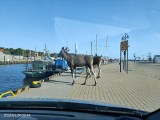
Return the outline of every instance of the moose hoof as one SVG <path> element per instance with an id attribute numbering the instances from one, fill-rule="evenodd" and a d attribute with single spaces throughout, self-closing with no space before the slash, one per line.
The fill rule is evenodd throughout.
<path id="1" fill-rule="evenodd" d="M 99 77 L 101 76 L 97 76 L 97 79 L 101 78 Z"/>
<path id="2" fill-rule="evenodd" d="M 97 83 L 95 82 L 96 83 L 92 86 L 96 86 Z"/>
<path id="3" fill-rule="evenodd" d="M 74 82 L 72 82 L 71 86 L 73 86 Z"/>
<path id="4" fill-rule="evenodd" d="M 80 85 L 85 85 L 86 83 L 85 82 Z"/>

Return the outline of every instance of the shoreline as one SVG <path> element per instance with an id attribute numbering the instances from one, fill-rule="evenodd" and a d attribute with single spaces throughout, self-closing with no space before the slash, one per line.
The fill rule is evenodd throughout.
<path id="1" fill-rule="evenodd" d="M 27 61 L 29 62 L 25 61 L 7 61 L 3 62 L 5 61 L 0 61 L 0 65 L 5 65 L 18 64 L 22 64 L 31 63 L 33 61 Z"/>

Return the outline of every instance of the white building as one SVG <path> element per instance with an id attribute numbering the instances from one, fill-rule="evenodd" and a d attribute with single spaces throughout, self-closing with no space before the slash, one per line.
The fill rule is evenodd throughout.
<path id="1" fill-rule="evenodd" d="M 12 60 L 12 56 L 11 55 L 7 55 L 2 52 L 0 52 L 0 61 L 5 61 L 3 60 L 7 61 L 11 61 Z"/>
<path id="2" fill-rule="evenodd" d="M 155 55 L 153 59 L 153 62 L 156 63 L 160 63 L 160 55 Z"/>

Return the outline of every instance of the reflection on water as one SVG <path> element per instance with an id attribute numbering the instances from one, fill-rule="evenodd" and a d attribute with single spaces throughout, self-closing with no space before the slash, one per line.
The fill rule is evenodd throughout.
<path id="1" fill-rule="evenodd" d="M 25 70 L 26 66 L 26 64 L 13 64 L 11 65 L 0 65 L 0 86 L 1 84 L 0 90 L 0 94 L 7 91 L 12 90 L 16 90 L 24 86 L 28 85 L 34 80 L 38 80 L 41 78 L 35 78 L 33 79 L 29 78 L 25 78 L 25 75 L 21 72 Z"/>

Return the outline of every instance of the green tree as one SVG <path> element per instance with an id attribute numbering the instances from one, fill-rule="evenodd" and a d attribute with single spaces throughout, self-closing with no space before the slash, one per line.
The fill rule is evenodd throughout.
<path id="1" fill-rule="evenodd" d="M 23 55 L 24 51 L 23 53 L 23 49 L 19 48 L 17 49 L 15 49 L 14 54 L 15 55 Z"/>
<path id="2" fill-rule="evenodd" d="M 4 54 L 10 55 L 11 54 L 9 49 L 7 48 L 4 49 Z"/>
<path id="3" fill-rule="evenodd" d="M 152 61 L 152 57 L 149 57 L 148 60 L 150 63 Z"/>
<path id="4" fill-rule="evenodd" d="M 15 50 L 13 48 L 9 48 L 10 54 L 13 55 Z"/>
<path id="5" fill-rule="evenodd" d="M 24 56 L 26 57 L 30 57 L 31 55 L 31 51 L 29 50 L 24 50 Z"/>

